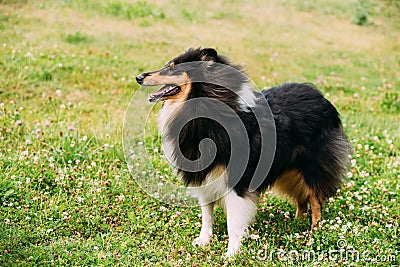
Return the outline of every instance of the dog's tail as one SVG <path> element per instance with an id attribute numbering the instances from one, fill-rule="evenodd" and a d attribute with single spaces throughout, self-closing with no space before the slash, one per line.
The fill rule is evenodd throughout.
<path id="1" fill-rule="evenodd" d="M 342 183 L 349 166 L 350 161 L 349 156 L 352 150 L 343 130 L 343 128 L 340 124 L 340 126 L 331 130 L 328 135 L 325 136 L 323 144 L 319 148 L 313 157 L 319 169 L 314 171 L 314 175 L 317 175 L 316 179 L 312 179 L 310 185 L 321 199 L 326 199 L 335 194 L 340 187 Z"/>
<path id="2" fill-rule="evenodd" d="M 309 186 L 308 199 L 311 206 L 312 218 L 312 225 L 315 225 L 321 218 L 322 206 L 324 201 L 335 194 L 342 184 L 350 162 L 349 155 L 351 152 L 351 147 L 346 137 L 341 124 L 340 123 L 339 127 L 331 129 L 324 136 L 320 144 L 313 154 L 309 156 L 310 164 L 305 164 L 301 169 L 305 182 Z M 298 201 L 298 213 L 301 213 L 305 205 Z"/>
<path id="3" fill-rule="evenodd" d="M 308 164 L 301 165 L 301 173 L 302 173 L 306 183 L 309 187 L 315 196 L 321 203 L 328 198 L 334 195 L 340 187 L 344 180 L 345 174 L 348 169 L 350 161 L 349 156 L 352 150 L 350 145 L 344 132 L 341 123 L 339 126 L 331 129 L 325 133 L 319 144 L 312 154 L 307 157 Z"/>

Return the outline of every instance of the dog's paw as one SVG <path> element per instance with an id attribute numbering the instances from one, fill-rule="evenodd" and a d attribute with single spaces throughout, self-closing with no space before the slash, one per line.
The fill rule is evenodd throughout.
<path id="1" fill-rule="evenodd" d="M 237 251 L 233 250 L 229 250 L 229 248 L 222 258 L 225 260 L 229 260 L 234 258 L 233 257 L 237 254 Z"/>
<path id="2" fill-rule="evenodd" d="M 228 249 L 226 253 L 225 254 L 225 258 L 227 259 L 231 258 L 236 255 L 239 250 L 240 246 L 240 242 L 239 244 L 232 246 L 234 245 L 228 245 Z"/>
<path id="3" fill-rule="evenodd" d="M 196 238 L 192 241 L 193 246 L 197 246 L 202 247 L 208 244 L 209 244 L 210 240 L 210 236 L 200 236 Z"/>

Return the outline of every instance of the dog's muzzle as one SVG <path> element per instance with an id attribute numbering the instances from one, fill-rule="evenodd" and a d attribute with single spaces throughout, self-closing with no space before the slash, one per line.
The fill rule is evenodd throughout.
<path id="1" fill-rule="evenodd" d="M 148 74 L 144 73 L 143 73 L 139 75 L 135 78 L 138 84 L 142 85 L 144 80 L 147 75 L 148 77 Z"/>

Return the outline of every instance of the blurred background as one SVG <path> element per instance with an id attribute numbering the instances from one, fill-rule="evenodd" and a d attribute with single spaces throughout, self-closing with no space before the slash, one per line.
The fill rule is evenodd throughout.
<path id="1" fill-rule="evenodd" d="M 255 256 L 266 243 L 274 249 L 334 249 L 339 238 L 345 237 L 349 246 L 378 254 L 398 252 L 398 232 L 400 160 L 399 152 L 400 90 L 400 0 L 279 0 L 151 1 L 107 0 L 0 0 L 0 266 L 83 265 L 137 265 L 154 266 L 218 264 L 226 246 L 226 230 L 221 209 L 217 213 L 216 233 L 212 245 L 202 250 L 192 248 L 191 241 L 199 231 L 200 209 L 183 209 L 171 206 L 166 207 L 143 192 L 131 178 L 152 176 L 172 181 L 176 178 L 160 154 L 160 140 L 155 123 L 149 123 L 146 140 L 136 140 L 144 143 L 152 156 L 137 159 L 139 168 L 131 174 L 127 169 L 122 146 L 122 131 L 125 112 L 135 92 L 152 89 L 139 89 L 133 77 L 142 72 L 160 68 L 168 60 L 192 47 L 213 47 L 236 63 L 243 65 L 248 76 L 262 89 L 291 81 L 314 83 L 339 110 L 354 151 L 352 162 L 344 188 L 327 206 L 325 213 L 327 222 L 320 232 L 308 233 L 309 223 L 293 220 L 294 209 L 284 201 L 266 197 L 261 200 L 258 221 L 251 233 L 255 240 L 246 241 L 237 265 L 262 265 Z M 136 105 L 137 117 L 146 118 L 147 102 L 143 96 L 143 102 Z M 399 264 L 397 257 L 391 264 Z"/>

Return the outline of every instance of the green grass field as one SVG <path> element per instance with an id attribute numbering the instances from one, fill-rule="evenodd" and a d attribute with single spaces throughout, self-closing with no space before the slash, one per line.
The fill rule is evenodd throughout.
<path id="1" fill-rule="evenodd" d="M 399 236 L 400 184 L 400 3 L 396 0 L 339 1 L 317 0 L 186 1 L 64 0 L 47 1 L 40 0 L 0 0 L 0 266 L 329 266 L 398 266 L 400 262 Z M 295 209 L 286 202 L 266 193 L 261 200 L 256 224 L 252 226 L 239 254 L 228 262 L 221 259 L 227 246 L 226 219 L 221 209 L 216 210 L 216 223 L 211 244 L 203 248 L 192 247 L 191 241 L 200 233 L 201 212 L 199 207 L 188 208 L 164 203 L 150 196 L 135 181 L 149 177 L 175 182 L 175 177 L 160 153 L 160 139 L 152 116 L 146 126 L 146 135 L 142 136 L 143 126 L 135 121 L 130 122 L 132 142 L 143 142 L 149 157 L 137 157 L 132 173 L 128 170 L 123 149 L 123 125 L 125 113 L 132 98 L 147 93 L 135 83 L 134 76 L 144 71 L 156 69 L 188 47 L 214 47 L 237 63 L 244 64 L 249 77 L 262 89 L 289 81 L 308 81 L 314 83 L 339 110 L 348 136 L 354 149 L 344 187 L 324 206 L 322 227 L 310 233 L 310 220 L 301 221 L 294 218 Z M 146 117 L 150 106 L 143 96 L 143 101 L 136 101 L 133 110 L 138 121 Z"/>

